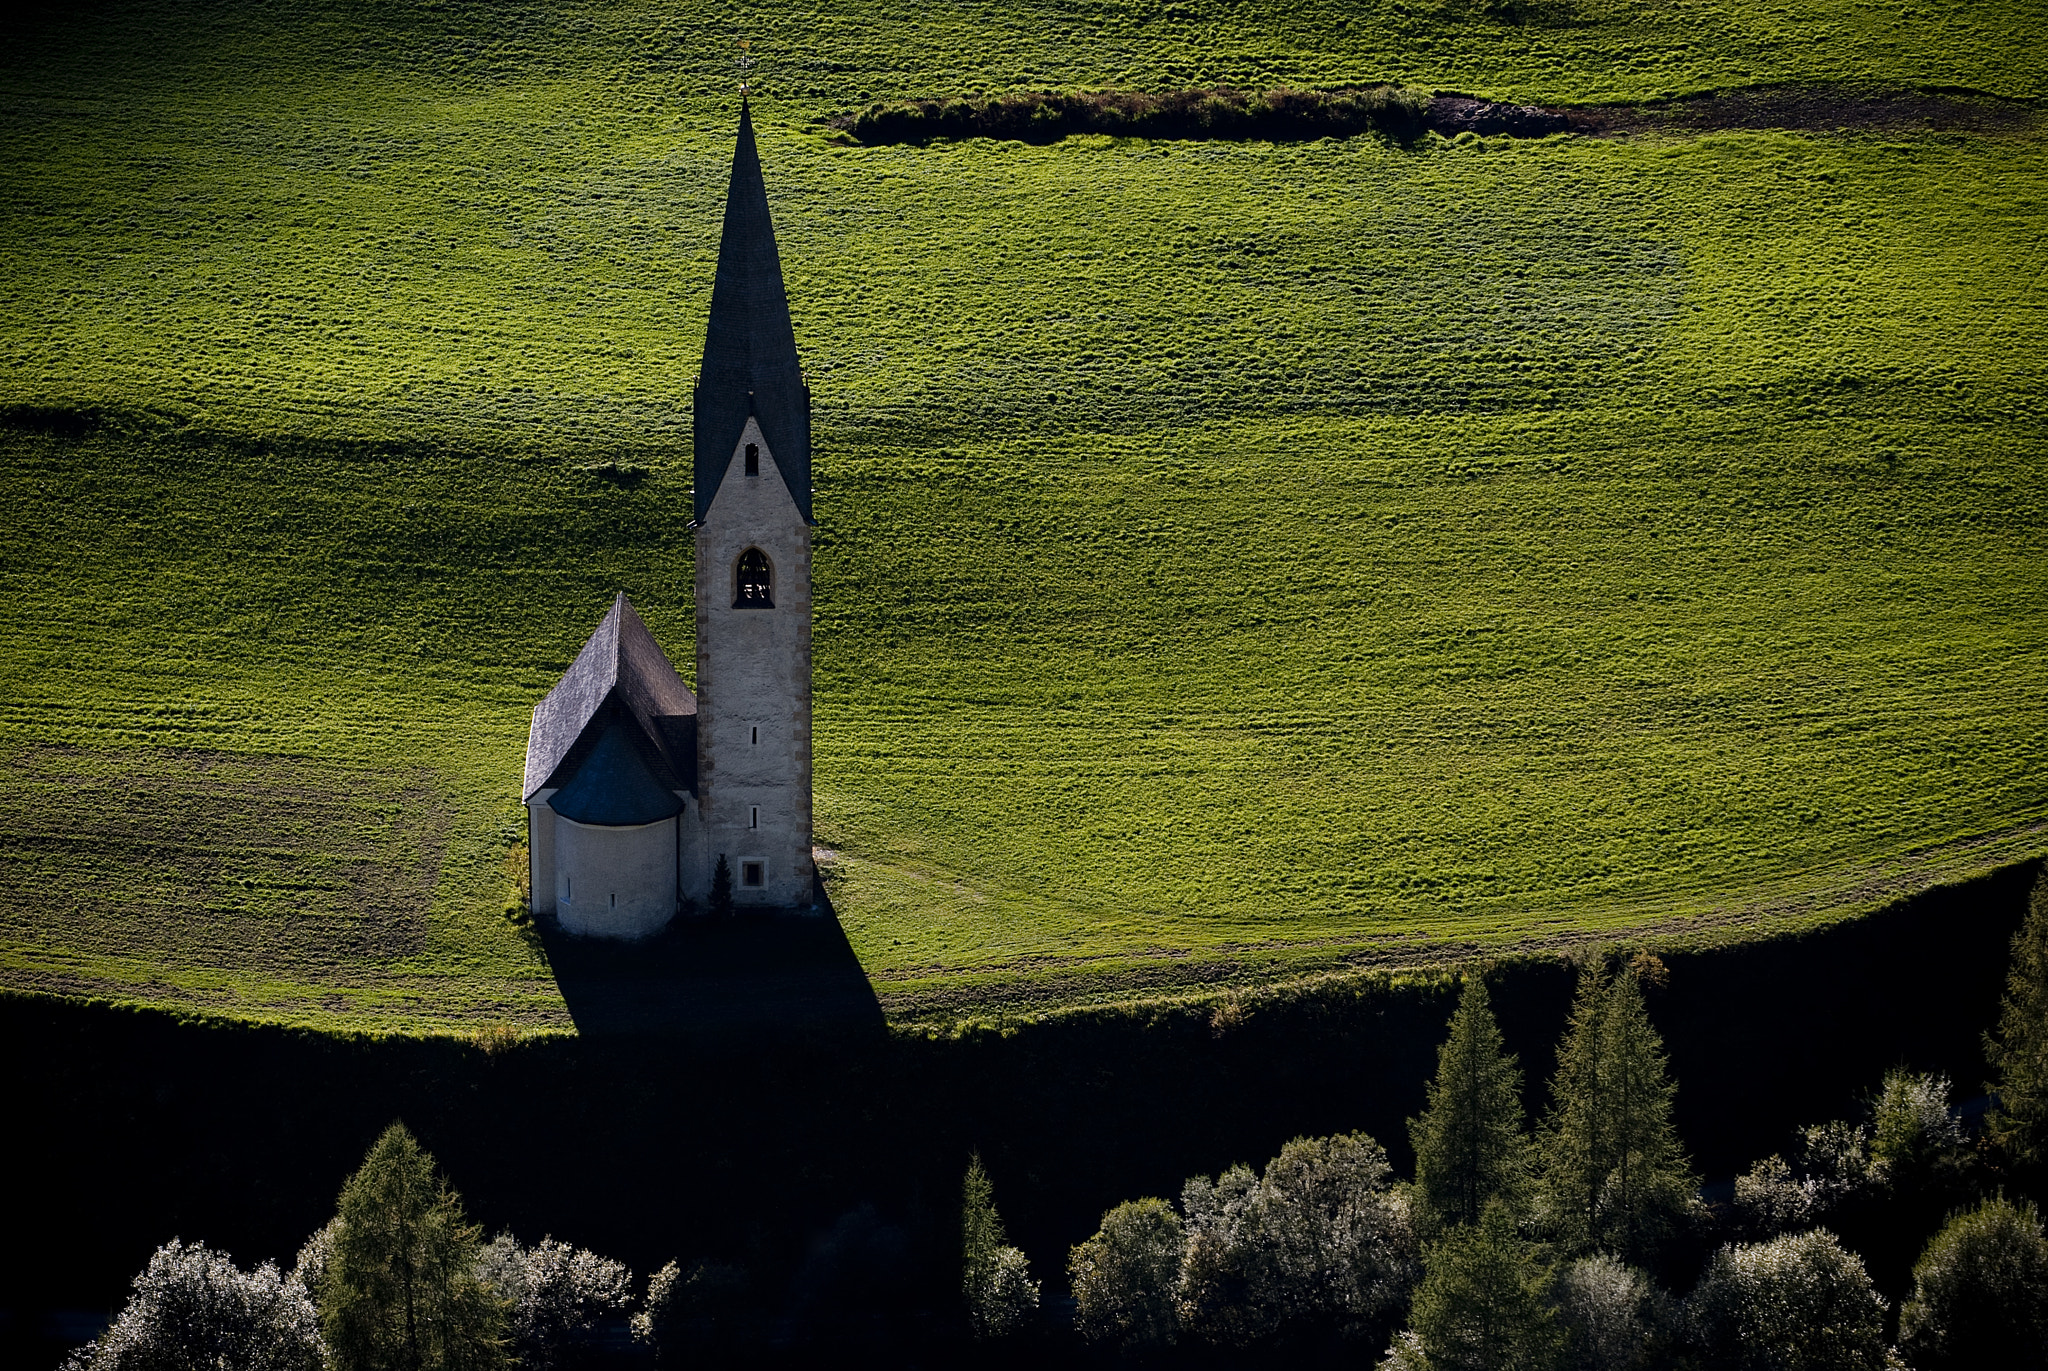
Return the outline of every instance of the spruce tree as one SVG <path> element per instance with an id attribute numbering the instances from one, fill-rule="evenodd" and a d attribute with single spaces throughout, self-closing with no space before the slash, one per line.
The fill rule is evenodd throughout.
<path id="1" fill-rule="evenodd" d="M 1556 1234 L 1567 1251 L 1605 1250 L 1633 1263 L 1644 1264 L 1675 1225 L 1695 1184 L 1671 1119 L 1675 1092 L 1660 1038 L 1649 1021 L 1637 971 L 1628 967 L 1610 981 L 1598 967 L 1583 972 L 1552 1087 L 1553 1107 L 1541 1141 L 1545 1195 Z"/>
<path id="2" fill-rule="evenodd" d="M 1987 1042 L 1990 1059 L 2000 1074 L 1995 1086 L 1999 1107 L 1991 1121 L 1993 1136 L 2012 1156 L 2024 1162 L 2048 1162 L 2048 868 L 2044 868 L 2033 887 L 2027 917 L 2012 942 L 2012 962 L 1996 1037 Z"/>
<path id="3" fill-rule="evenodd" d="M 321 1326 L 335 1371 L 490 1371 L 505 1365 L 506 1305 L 475 1275 L 480 1248 L 479 1231 L 465 1221 L 459 1198 L 436 1173 L 433 1161 L 401 1123 L 393 1123 L 372 1147 L 360 1169 L 345 1183 L 319 1299 Z"/>
<path id="4" fill-rule="evenodd" d="M 1521 1076 L 1515 1061 L 1505 1050 L 1482 978 L 1469 975 L 1439 1054 L 1439 1068 L 1422 1115 L 1408 1123 L 1416 1157 L 1416 1183 L 1423 1221 L 1429 1229 L 1478 1222 L 1489 1201 L 1499 1200 L 1517 1214 L 1522 1210 L 1530 1159 L 1520 1098 Z"/>

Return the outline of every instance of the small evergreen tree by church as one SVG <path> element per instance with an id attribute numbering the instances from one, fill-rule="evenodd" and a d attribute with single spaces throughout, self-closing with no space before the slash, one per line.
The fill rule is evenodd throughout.
<path id="1" fill-rule="evenodd" d="M 732 904 L 742 909 L 808 907 L 812 904 L 811 813 L 811 551 L 810 396 L 798 358 L 749 110 L 743 100 L 703 358 L 695 393 L 696 691 L 686 685 L 622 593 L 562 679 L 534 710 L 525 768 L 533 909 L 573 933 L 638 939 L 660 930 L 681 907 L 711 904 L 715 873 L 725 866 Z"/>

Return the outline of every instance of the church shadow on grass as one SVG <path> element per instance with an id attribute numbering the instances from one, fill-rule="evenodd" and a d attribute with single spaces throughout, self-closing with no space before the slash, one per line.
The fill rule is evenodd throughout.
<path id="1" fill-rule="evenodd" d="M 635 943 L 572 936 L 547 916 L 536 921 L 554 974 L 579 1035 L 587 1036 L 650 1035 L 700 1037 L 827 1036 L 851 1040 L 882 1035 L 884 1022 L 881 1006 L 820 881 L 815 893 L 816 911 L 743 912 L 729 917 L 677 917 L 657 937 Z"/>

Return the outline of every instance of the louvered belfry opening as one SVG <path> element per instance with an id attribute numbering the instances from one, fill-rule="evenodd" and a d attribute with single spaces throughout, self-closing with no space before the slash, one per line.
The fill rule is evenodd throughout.
<path id="1" fill-rule="evenodd" d="M 767 556 L 758 548 L 749 548 L 740 556 L 736 567 L 734 608 L 773 609 L 773 568 Z"/>

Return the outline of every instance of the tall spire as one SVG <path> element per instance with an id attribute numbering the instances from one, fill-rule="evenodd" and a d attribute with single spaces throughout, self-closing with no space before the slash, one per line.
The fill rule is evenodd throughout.
<path id="1" fill-rule="evenodd" d="M 702 363 L 695 393 L 695 509 L 698 522 L 704 520 L 751 412 L 758 420 L 768 448 L 805 520 L 811 517 L 809 397 L 799 363 L 749 108 L 743 100 Z"/>

